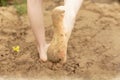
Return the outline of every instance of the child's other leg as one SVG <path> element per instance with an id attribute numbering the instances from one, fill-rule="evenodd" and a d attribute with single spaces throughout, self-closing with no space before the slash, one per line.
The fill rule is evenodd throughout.
<path id="1" fill-rule="evenodd" d="M 67 58 L 67 44 L 71 33 L 74 25 L 75 19 L 75 18 L 82 3 L 82 0 L 65 0 L 65 6 L 60 6 L 54 9 L 53 12 L 52 16 L 54 28 L 54 34 L 53 38 L 51 42 L 51 44 L 48 49 L 48 59 L 53 62 L 60 62 L 65 63 Z M 67 37 L 66 35 L 67 33 Z"/>
<path id="2" fill-rule="evenodd" d="M 83 0 L 64 0 L 65 5 L 64 3 L 65 11 L 65 13 L 63 22 L 66 33 L 67 33 L 68 39 L 69 40 L 72 30 L 73 30 L 76 17 L 77 14 L 82 4 Z"/>
<path id="3" fill-rule="evenodd" d="M 37 47 L 39 52 L 40 58 L 41 60 L 46 61 L 47 59 L 47 54 L 46 53 L 47 49 L 47 45 L 45 39 L 45 35 L 44 24 L 43 20 L 42 5 L 42 0 L 27 0 L 27 5 L 28 13 L 30 21 L 31 26 L 33 31 L 38 44 L 37 43 L 38 46 Z"/>

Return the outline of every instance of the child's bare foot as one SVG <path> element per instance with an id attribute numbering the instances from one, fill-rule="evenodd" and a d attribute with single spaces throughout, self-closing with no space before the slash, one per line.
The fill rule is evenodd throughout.
<path id="1" fill-rule="evenodd" d="M 40 55 L 40 61 L 44 61 L 43 62 L 47 61 L 47 52 L 49 45 L 48 43 L 45 47 L 38 47 L 39 57 Z"/>
<path id="2" fill-rule="evenodd" d="M 66 61 L 67 53 L 66 55 L 67 51 L 67 40 L 69 39 L 67 39 L 65 30 L 63 24 L 64 12 L 65 14 L 64 6 L 62 6 L 55 8 L 53 11 L 52 16 L 54 28 L 54 35 L 50 45 L 48 48 L 47 54 L 48 56 L 48 60 L 52 61 L 53 62 L 60 62 L 65 63 Z"/>

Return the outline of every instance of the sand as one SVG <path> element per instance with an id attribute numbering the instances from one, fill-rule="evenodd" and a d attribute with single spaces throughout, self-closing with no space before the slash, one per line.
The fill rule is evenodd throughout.
<path id="1" fill-rule="evenodd" d="M 78 14 L 73 32 L 69 41 L 68 50 L 68 56 L 67 63 L 63 65 L 56 63 L 46 62 L 44 63 L 39 61 L 39 58 L 38 53 L 36 47 L 36 42 L 34 37 L 28 20 L 28 16 L 26 15 L 19 16 L 13 6 L 4 7 L 0 7 L 0 76 L 1 76 L 0 80 L 14 80 L 12 79 L 18 80 L 22 79 L 23 80 L 120 80 L 119 76 L 120 72 L 120 18 L 120 7 L 119 3 L 115 2 L 109 3 L 94 3 L 88 0 L 85 0 Z M 63 1 L 55 0 L 51 1 L 49 0 L 44 2 L 44 14 L 46 33 L 46 38 L 48 42 L 50 42 L 52 38 L 53 33 L 53 29 L 51 17 L 51 12 L 53 9 L 55 7 L 63 4 Z M 12 48 L 13 46 L 17 46 L 18 44 L 20 47 L 20 52 L 14 52 Z"/>

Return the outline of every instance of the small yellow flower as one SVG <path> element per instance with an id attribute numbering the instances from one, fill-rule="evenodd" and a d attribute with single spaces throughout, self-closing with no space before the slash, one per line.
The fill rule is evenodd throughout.
<path id="1" fill-rule="evenodd" d="M 12 47 L 13 51 L 18 52 L 20 51 L 20 46 L 16 46 Z"/>

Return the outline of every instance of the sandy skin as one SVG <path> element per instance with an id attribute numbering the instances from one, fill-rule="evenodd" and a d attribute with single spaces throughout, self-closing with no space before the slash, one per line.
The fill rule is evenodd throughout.
<path id="1" fill-rule="evenodd" d="M 49 60 L 56 63 L 56 62 L 65 63 L 67 58 L 67 39 L 68 41 L 66 34 L 65 29 L 64 31 L 63 20 L 64 15 L 65 9 L 64 11 L 64 6 L 60 6 L 58 7 L 57 7 L 53 10 L 52 15 L 53 24 L 54 28 L 54 33 L 53 38 L 51 42 L 49 47 L 48 48 L 47 54 L 48 58 L 48 60 Z"/>

